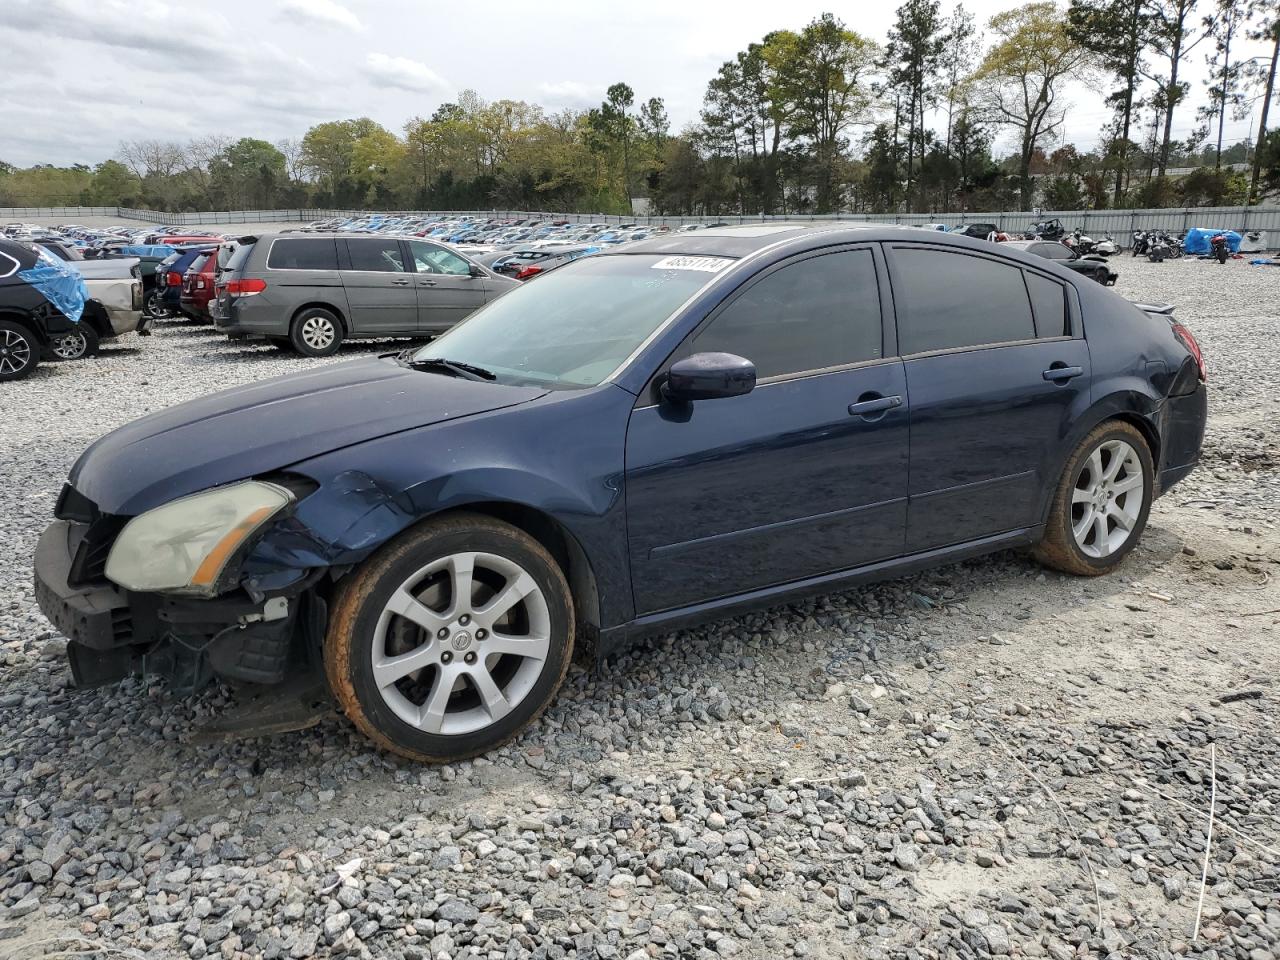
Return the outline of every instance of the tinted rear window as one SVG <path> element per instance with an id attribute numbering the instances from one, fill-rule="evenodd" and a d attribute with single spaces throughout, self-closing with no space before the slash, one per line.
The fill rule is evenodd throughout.
<path id="1" fill-rule="evenodd" d="M 942 251 L 897 247 L 895 253 L 894 291 L 901 302 L 899 313 L 899 336 L 902 355 L 1032 339 L 1036 331 L 1022 269 L 980 257 Z"/>
<path id="2" fill-rule="evenodd" d="M 243 268 L 254 248 L 255 244 L 251 243 L 243 243 L 233 251 L 225 262 L 224 269 L 230 271 L 239 271 Z"/>
<path id="3" fill-rule="evenodd" d="M 338 270 L 336 244 L 332 238 L 299 238 L 297 239 L 278 239 L 274 241 L 269 254 L 267 265 L 270 269 L 324 270 Z"/>
<path id="4" fill-rule="evenodd" d="M 1043 277 L 1027 272 L 1026 278 L 1034 310 L 1036 333 L 1037 337 L 1056 337 L 1068 334 L 1065 289 L 1061 284 Z"/>

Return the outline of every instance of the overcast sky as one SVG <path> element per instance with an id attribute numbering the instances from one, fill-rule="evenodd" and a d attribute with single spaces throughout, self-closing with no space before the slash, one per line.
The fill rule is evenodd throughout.
<path id="1" fill-rule="evenodd" d="M 622 79 L 634 88 L 638 100 L 662 96 L 676 130 L 696 120 L 706 84 L 720 63 L 773 28 L 798 28 L 827 9 L 859 32 L 883 43 L 896 3 L 733 0 L 649 0 L 637 5 L 608 0 L 547 0 L 541 3 L 489 0 L 479 3 L 437 0 L 222 0 L 219 4 L 162 0 L 3 0 L 0 4 L 0 50 L 5 50 L 5 80 L 0 97 L 0 158 L 13 164 L 95 162 L 114 156 L 121 140 L 152 137 L 179 140 L 210 133 L 275 140 L 300 136 L 314 122 L 368 115 L 398 133 L 408 116 L 427 115 L 462 89 L 475 88 L 485 99 L 525 99 L 552 108 L 594 106 L 608 85 Z M 1065 136 L 1084 148 L 1095 144 L 1106 119 L 1098 84 L 1081 84 L 1072 91 Z M 1184 135 L 1194 122 L 1194 106 L 1204 101 L 1202 49 L 1195 50 L 1188 78 L 1193 82 L 1192 102 L 1175 121 L 1175 136 Z M 1014 0 L 965 0 L 983 24 L 994 13 L 1018 5 Z M 1228 121 L 1227 141 L 1248 137 L 1254 120 Z"/>

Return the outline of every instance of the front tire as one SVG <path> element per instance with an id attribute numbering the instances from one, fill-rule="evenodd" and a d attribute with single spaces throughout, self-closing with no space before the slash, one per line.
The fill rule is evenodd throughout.
<path id="1" fill-rule="evenodd" d="M 560 686 L 572 656 L 575 627 L 572 599 L 563 572 L 545 548 L 522 531 L 480 514 L 457 514 L 423 523 L 384 546 L 343 582 L 336 599 L 324 649 L 325 671 L 331 690 L 342 711 L 369 739 L 402 756 L 423 762 L 452 762 L 493 750 L 514 737 L 546 709 Z"/>
<path id="2" fill-rule="evenodd" d="M 5 320 L 0 320 L 0 382 L 19 380 L 29 376 L 39 363 L 41 348 L 32 332 L 20 324 Z"/>
<path id="3" fill-rule="evenodd" d="M 1078 576 L 1098 576 L 1113 571 L 1138 542 L 1146 525 L 1154 491 L 1154 468 L 1148 444 L 1141 432 L 1129 423 L 1112 420 L 1099 425 L 1084 438 L 1069 459 L 1053 498 L 1044 538 L 1033 552 L 1038 561 L 1051 568 Z"/>
<path id="4" fill-rule="evenodd" d="M 314 357 L 325 357 L 335 354 L 340 347 L 343 337 L 343 328 L 341 322 L 336 315 L 327 309 L 315 307 L 302 310 L 293 320 L 290 330 L 290 343 L 297 352 L 305 356 Z"/>

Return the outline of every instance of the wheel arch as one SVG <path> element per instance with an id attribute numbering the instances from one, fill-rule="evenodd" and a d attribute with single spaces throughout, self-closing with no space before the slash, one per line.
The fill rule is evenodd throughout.
<path id="1" fill-rule="evenodd" d="M 601 621 L 599 591 L 594 569 L 586 552 L 574 534 L 552 515 L 540 509 L 512 501 L 483 500 L 469 503 L 458 504 L 420 519 L 418 523 L 465 512 L 481 514 L 501 521 L 519 529 L 540 543 L 552 556 L 560 566 L 569 584 L 579 624 L 586 624 L 598 632 Z"/>
<path id="2" fill-rule="evenodd" d="M 104 305 L 99 301 L 91 298 L 85 302 L 84 308 L 80 322 L 87 323 L 100 338 L 110 338 L 115 336 L 114 332 Z"/>
<path id="3" fill-rule="evenodd" d="M 349 322 L 343 310 L 330 301 L 312 300 L 299 305 L 290 315 L 289 328 L 291 332 L 293 324 L 304 311 L 311 309 L 323 309 L 335 315 L 342 327 L 344 339 L 349 337 L 351 330 Z"/>
<path id="4" fill-rule="evenodd" d="M 42 330 L 39 322 L 30 314 L 20 310 L 6 309 L 0 309 L 0 319 L 19 325 L 31 333 L 40 344 L 44 345 L 48 343 L 49 339 Z"/>
<path id="5" fill-rule="evenodd" d="M 1075 424 L 1070 434 L 1064 439 L 1054 460 L 1054 469 L 1045 478 L 1039 515 L 1041 523 L 1046 523 L 1054 491 L 1072 454 L 1085 437 L 1102 423 L 1113 419 L 1135 426 L 1147 441 L 1158 481 L 1160 465 L 1161 445 L 1160 433 L 1154 420 L 1158 414 L 1158 403 L 1150 396 L 1138 390 L 1121 390 L 1106 396 L 1091 405 Z"/>

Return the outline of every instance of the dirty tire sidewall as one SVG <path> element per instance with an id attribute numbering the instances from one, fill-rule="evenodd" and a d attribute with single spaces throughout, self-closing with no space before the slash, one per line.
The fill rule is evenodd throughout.
<path id="1" fill-rule="evenodd" d="M 12 348 L 21 349 L 19 342 L 25 345 L 25 362 L 19 363 L 14 370 L 5 369 L 0 371 L 0 382 L 20 380 L 30 375 L 39 363 L 41 356 L 41 347 L 34 334 L 27 328 L 21 324 L 6 320 L 0 320 L 0 344 L 9 341 Z"/>
<path id="2" fill-rule="evenodd" d="M 342 582 L 325 639 L 324 660 L 329 687 L 341 709 L 363 733 L 385 748 L 407 758 L 427 762 L 451 762 L 489 752 L 513 738 L 545 710 L 560 687 L 572 657 L 575 623 L 572 599 L 563 573 L 546 549 L 522 531 L 480 514 L 458 514 L 421 524 L 388 543 Z M 440 556 L 467 551 L 490 552 L 511 558 L 535 578 L 546 599 L 551 617 L 551 645 L 544 667 L 533 688 L 519 705 L 499 721 L 473 733 L 454 735 L 431 734 L 407 724 L 392 711 L 373 682 L 371 657 L 376 625 L 391 594 L 416 571 Z"/>
<path id="3" fill-rule="evenodd" d="M 1140 541 L 1145 529 L 1154 495 L 1155 470 L 1147 439 L 1138 428 L 1124 421 L 1108 420 L 1094 428 L 1078 445 L 1069 459 L 1054 493 L 1044 537 L 1034 550 L 1035 557 L 1042 564 L 1056 570 L 1079 576 L 1101 576 L 1114 570 Z M 1144 483 L 1144 498 L 1138 519 L 1128 539 L 1120 549 L 1106 557 L 1097 558 L 1087 555 L 1076 542 L 1071 523 L 1071 503 L 1072 491 L 1082 466 L 1096 447 L 1112 439 L 1124 440 L 1136 450 L 1142 467 Z"/>
<path id="4" fill-rule="evenodd" d="M 335 354 L 341 346 L 344 334 L 342 323 L 334 313 L 322 308 L 306 308 L 298 313 L 291 324 L 289 340 L 294 350 L 305 356 L 314 357 L 326 357 Z M 331 329 L 332 335 L 328 343 L 323 345 L 308 340 L 309 322 L 313 325 L 326 325 Z"/>

